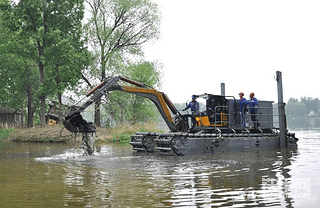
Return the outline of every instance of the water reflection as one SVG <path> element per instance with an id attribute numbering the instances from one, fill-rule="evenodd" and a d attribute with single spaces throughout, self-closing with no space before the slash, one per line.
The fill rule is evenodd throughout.
<path id="1" fill-rule="evenodd" d="M 190 161 L 177 164 L 177 167 L 173 169 L 173 172 L 169 171 L 168 175 L 159 175 L 171 179 L 171 183 L 170 199 L 164 201 L 173 206 L 197 206 L 201 205 L 210 207 L 215 206 L 241 207 L 242 206 L 268 206 L 281 205 L 281 200 L 279 195 L 287 195 L 287 193 L 281 193 L 281 189 L 278 189 L 278 193 L 274 193 L 270 195 L 270 188 L 275 189 L 265 179 L 278 182 L 283 171 L 282 164 L 282 157 L 279 157 L 279 153 L 274 151 L 267 152 L 256 152 L 240 153 L 224 155 L 216 155 L 214 159 L 210 156 L 198 158 L 190 158 Z M 286 203 L 291 204 L 291 198 Z M 276 186 L 281 184 L 273 184 Z M 288 189 L 283 190 L 288 192 Z"/>
<path id="2" fill-rule="evenodd" d="M 292 165 L 288 158 L 292 157 L 292 152 L 267 151 L 225 154 L 197 156 L 179 157 L 156 156 L 152 155 L 137 155 L 127 154 L 132 149 L 125 147 L 115 148 L 108 146 L 102 146 L 99 153 L 83 161 L 80 156 L 69 159 L 68 166 L 64 168 L 65 172 L 62 177 L 65 184 L 69 186 L 69 191 L 64 196 L 67 206 L 83 206 L 112 205 L 120 207 L 151 207 L 174 207 L 178 206 L 199 207 L 225 206 L 229 207 L 262 206 L 278 206 L 285 205 L 291 207 L 292 201 L 290 194 L 290 175 L 288 166 Z"/>
<path id="3" fill-rule="evenodd" d="M 133 154 L 131 146 L 115 145 L 106 145 L 98 146 L 98 150 L 93 156 L 82 156 L 82 152 L 79 148 L 73 149 L 68 146 L 59 144 L 30 144 L 12 143 L 8 149 L 0 151 L 0 193 L 2 197 L 1 203 L 9 204 L 13 207 L 113 207 L 257 207 L 292 207 L 297 203 L 294 191 L 298 189 L 296 178 L 307 179 L 297 171 L 301 165 L 311 168 L 301 160 L 302 154 L 298 151 L 257 151 L 210 155 L 185 156 L 181 157 L 144 154 Z M 316 159 L 308 157 L 307 163 L 319 164 Z M 314 152 L 320 149 L 319 141 L 317 149 L 305 150 Z"/>

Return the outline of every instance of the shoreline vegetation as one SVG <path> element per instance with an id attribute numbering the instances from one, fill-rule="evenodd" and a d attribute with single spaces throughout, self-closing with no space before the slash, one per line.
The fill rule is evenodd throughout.
<path id="1" fill-rule="evenodd" d="M 74 140 L 75 135 L 64 128 L 62 124 L 58 124 L 54 125 L 48 125 L 43 127 L 38 126 L 33 128 L 0 128 L 0 140 L 19 142 L 66 142 L 70 140 Z M 95 137 L 96 142 L 107 142 L 126 141 L 130 140 L 130 136 L 138 132 L 162 132 L 157 128 L 157 124 L 153 122 L 144 123 L 132 125 L 126 125 L 128 124 L 121 125 L 111 128 L 102 127 L 98 127 L 96 132 Z M 76 135 L 76 141 L 81 141 L 82 136 L 81 132 Z"/>

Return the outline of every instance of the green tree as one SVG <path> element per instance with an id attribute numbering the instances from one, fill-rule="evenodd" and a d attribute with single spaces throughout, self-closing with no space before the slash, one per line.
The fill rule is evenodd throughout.
<path id="1" fill-rule="evenodd" d="M 300 100 L 301 103 L 304 103 L 307 109 L 307 113 L 309 113 L 314 112 L 312 113 L 317 114 L 319 113 L 318 108 L 319 100 L 318 98 L 314 99 L 310 97 L 306 98 L 308 97 L 302 97 Z"/>
<path id="2" fill-rule="evenodd" d="M 300 102 L 296 99 L 290 98 L 286 106 L 286 113 L 287 115 L 301 117 L 306 115 L 307 114 L 307 110 L 306 105 L 302 102 Z"/>
<path id="3" fill-rule="evenodd" d="M 28 118 L 27 120 L 29 128 L 33 126 L 33 118 L 35 109 L 34 100 L 35 91 L 38 87 L 38 83 L 36 77 L 38 72 L 35 70 L 36 62 L 28 58 L 33 54 L 28 49 L 31 43 L 27 40 L 20 39 L 20 32 L 17 18 L 14 14 L 14 10 L 9 1 L 2 1 L 0 4 L 0 39 L 2 40 L 0 43 L 0 76 L 2 81 L 0 83 L 0 104 L 19 110 L 23 110 L 26 103 L 28 111 Z"/>
<path id="4" fill-rule="evenodd" d="M 35 60 L 38 65 L 40 86 L 38 93 L 40 97 L 41 107 L 40 116 L 41 114 L 41 125 L 45 126 L 45 112 L 46 106 L 45 104 L 46 96 L 53 94 L 59 90 L 59 92 L 63 91 L 63 88 L 69 84 L 73 84 L 81 78 L 81 69 L 73 66 L 76 62 L 71 61 L 77 59 L 72 55 L 76 50 L 69 50 L 75 46 L 81 47 L 81 20 L 83 19 L 83 1 L 79 0 L 56 0 L 52 1 L 34 0 L 22 0 L 14 7 L 15 15 L 19 21 L 20 27 L 18 28 L 21 40 L 27 40 L 32 43 L 32 47 L 27 49 L 35 52 L 31 59 Z M 62 75 L 67 77 L 65 85 L 61 84 L 61 77 Z M 61 88 L 53 84 L 58 82 L 57 75 L 59 79 Z M 63 52 L 59 54 L 56 54 L 57 50 L 58 49 Z M 64 71 L 61 73 L 57 73 L 58 69 Z M 74 44 L 74 42 L 80 42 L 78 45 L 78 43 Z"/>
<path id="5" fill-rule="evenodd" d="M 290 98 L 286 107 L 286 111 L 288 116 L 288 126 L 291 128 L 309 128 L 318 127 L 319 125 L 319 120 L 318 118 L 319 114 L 320 102 L 318 98 L 305 97 L 301 97 L 300 100 L 299 100 L 295 98 Z"/>
<path id="6" fill-rule="evenodd" d="M 41 104 L 41 125 L 45 126 L 45 101 L 47 96 L 54 95 L 58 95 L 61 101 L 61 95 L 65 89 L 77 86 L 77 82 L 81 79 L 81 72 L 88 63 L 90 55 L 84 45 L 85 41 L 82 37 L 82 21 L 84 13 L 84 9 L 83 0 L 20 0 L 18 4 L 10 4 L 10 0 L 2 0 L 0 3 L 2 29 L 6 30 L 7 36 L 5 37 L 8 41 L 4 43 L 2 48 L 10 48 L 1 54 L 4 62 L 10 62 L 10 56 L 14 61 L 10 63 L 11 78 L 16 80 L 15 85 L 27 86 L 28 102 L 35 97 L 40 98 Z M 12 76 L 18 77 L 21 73 L 25 79 L 16 79 Z M 38 74 L 38 82 L 34 82 L 34 74 Z M 36 65 L 38 69 L 38 73 L 33 73 Z M 22 82 L 26 79 L 28 80 L 29 86 Z M 12 89 L 12 83 L 9 84 L 10 90 Z M 15 70 L 20 70 L 19 73 L 14 73 Z M 39 85 L 34 85 L 34 83 L 39 83 Z M 9 97 L 7 99 L 14 99 Z"/>
<path id="7" fill-rule="evenodd" d="M 75 86 L 77 82 L 81 77 L 81 72 L 89 59 L 85 58 L 89 55 L 83 46 L 84 42 L 81 36 L 81 22 L 84 12 L 83 0 L 20 0 L 18 4 L 10 7 L 6 5 L 1 8 L 4 11 L 12 10 L 11 14 L 12 18 L 7 18 L 3 19 L 8 27 L 15 36 L 12 41 L 20 44 L 22 48 L 16 54 L 29 60 L 33 60 L 38 65 L 40 87 L 37 90 L 37 94 L 40 98 L 41 106 L 41 125 L 45 126 L 45 100 L 48 95 L 57 94 L 61 94 L 68 86 Z M 28 51 L 25 55 L 22 53 Z"/>
<path id="8" fill-rule="evenodd" d="M 157 7 L 157 5 L 148 0 L 86 0 L 90 14 L 90 18 L 86 26 L 86 32 L 92 47 L 94 55 L 99 59 L 98 63 L 99 81 L 107 77 L 105 76 L 112 76 L 114 73 L 111 61 L 120 59 L 113 57 L 118 56 L 124 57 L 129 54 L 141 55 L 142 53 L 141 46 L 145 43 L 154 39 L 158 38 L 159 30 L 159 13 Z M 95 124 L 99 126 L 100 124 L 100 100 L 97 100 L 95 107 Z"/>

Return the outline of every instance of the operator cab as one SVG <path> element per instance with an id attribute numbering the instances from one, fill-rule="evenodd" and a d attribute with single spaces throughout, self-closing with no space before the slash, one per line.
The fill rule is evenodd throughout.
<path id="1" fill-rule="evenodd" d="M 214 129 L 217 127 L 228 127 L 229 123 L 229 118 L 228 120 L 229 114 L 229 102 L 226 98 L 225 96 L 208 94 L 203 94 L 201 95 L 196 95 L 194 96 L 198 99 L 200 98 L 205 99 L 205 109 L 193 114 L 195 120 L 193 129 L 195 130 L 204 129 Z"/>
<path id="2" fill-rule="evenodd" d="M 228 125 L 227 124 L 228 118 L 227 119 L 228 111 L 228 100 L 224 97 L 226 96 L 208 94 L 205 94 L 197 96 L 206 100 L 206 108 L 204 111 L 200 112 L 200 114 L 196 119 L 197 123 L 196 126 L 215 126 L 215 127 L 219 126 L 219 127 Z"/>

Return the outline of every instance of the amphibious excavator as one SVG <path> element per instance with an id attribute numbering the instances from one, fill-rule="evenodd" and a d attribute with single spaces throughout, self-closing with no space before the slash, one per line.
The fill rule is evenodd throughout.
<path id="1" fill-rule="evenodd" d="M 86 94 L 87 100 L 80 106 L 74 105 L 70 107 L 63 123 L 66 129 L 75 133 L 82 133 L 83 137 L 82 142 L 85 147 L 87 154 L 91 155 L 94 150 L 94 143 L 88 138 L 93 135 L 96 129 L 93 123 L 88 122 L 82 118 L 81 113 L 89 106 L 104 95 L 113 91 L 119 91 L 130 93 L 150 99 L 156 106 L 169 129 L 169 133 L 143 132 L 137 132 L 134 136 L 132 134 L 130 143 L 136 152 L 143 152 L 173 155 L 208 154 L 223 152 L 252 150 L 269 149 L 279 147 L 280 139 L 280 129 L 273 126 L 274 115 L 271 101 L 259 101 L 259 111 L 258 118 L 261 125 L 259 128 L 246 128 L 244 122 L 248 122 L 247 126 L 250 126 L 249 115 L 245 120 L 241 118 L 238 102 L 234 97 L 230 96 L 208 94 L 194 95 L 198 99 L 203 99 L 205 104 L 205 109 L 196 113 L 183 114 L 178 111 L 166 94 L 146 85 L 122 76 L 116 76 L 105 80 Z M 297 140 L 293 134 L 286 132 L 286 146 L 297 147 Z M 123 82 L 130 84 L 129 86 L 119 84 Z"/>

